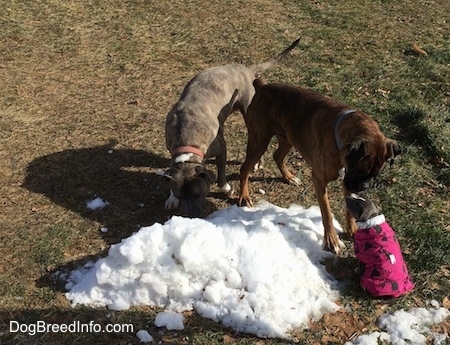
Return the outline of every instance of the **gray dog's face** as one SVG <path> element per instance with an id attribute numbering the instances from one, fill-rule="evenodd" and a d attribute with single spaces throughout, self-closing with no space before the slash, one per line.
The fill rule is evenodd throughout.
<path id="1" fill-rule="evenodd" d="M 199 217 L 202 215 L 205 199 L 210 190 L 211 183 L 215 181 L 214 173 L 206 169 L 204 165 L 197 163 L 186 162 L 184 163 L 178 163 L 171 167 L 165 174 L 163 178 L 169 182 L 169 185 L 175 197 L 180 200 L 182 206 L 188 217 Z"/>
<path id="2" fill-rule="evenodd" d="M 401 153 L 401 150 L 394 140 L 387 139 L 384 144 L 376 145 L 379 143 L 362 142 L 364 141 L 355 142 L 350 145 L 346 159 L 347 164 L 346 169 L 346 174 L 344 178 L 344 185 L 347 191 L 354 193 L 365 190 L 371 187 L 375 178 L 380 174 L 386 163 L 392 164 L 395 157 Z"/>
<path id="3" fill-rule="evenodd" d="M 360 197 L 355 194 L 350 194 L 352 195 L 346 197 L 346 202 L 347 208 L 351 215 L 358 221 L 363 222 L 380 214 L 381 209 L 370 200 L 366 199 Z"/>

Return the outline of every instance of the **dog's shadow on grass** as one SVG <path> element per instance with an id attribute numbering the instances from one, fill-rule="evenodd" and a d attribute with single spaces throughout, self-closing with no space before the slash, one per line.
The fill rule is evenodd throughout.
<path id="1" fill-rule="evenodd" d="M 425 122 L 426 117 L 426 113 L 420 109 L 414 108 L 409 109 L 393 109 L 391 112 L 393 116 L 393 121 L 401 130 L 399 137 L 407 143 L 421 147 L 425 156 L 432 165 L 437 179 L 445 185 L 450 186 L 450 170 L 448 164 L 448 156 L 444 150 L 437 146 Z"/>
<path id="2" fill-rule="evenodd" d="M 95 147 L 67 150 L 40 157 L 28 164 L 25 180 L 21 186 L 35 193 L 43 194 L 57 204 L 86 218 L 99 222 L 101 226 L 109 230 L 101 235 L 108 244 L 115 243 L 137 231 L 140 227 L 150 225 L 156 222 L 163 223 L 174 214 L 182 214 L 182 210 L 170 211 L 164 210 L 164 202 L 169 194 L 169 188 L 154 171 L 160 169 L 165 170 L 170 164 L 169 159 L 160 156 L 147 151 L 130 149 L 114 149 L 115 141 Z M 89 209 L 86 203 L 98 197 L 109 203 L 103 209 Z"/>

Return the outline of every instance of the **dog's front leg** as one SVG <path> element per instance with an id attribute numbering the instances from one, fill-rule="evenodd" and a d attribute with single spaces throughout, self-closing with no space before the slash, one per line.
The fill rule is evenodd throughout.
<path id="1" fill-rule="evenodd" d="M 170 190 L 170 194 L 168 198 L 165 202 L 165 208 L 169 210 L 174 209 L 179 207 L 179 199 L 175 197 L 175 196 L 172 190 Z"/>
<path id="2" fill-rule="evenodd" d="M 332 252 L 338 254 L 340 250 L 339 241 L 337 234 L 332 222 L 332 216 L 328 198 L 327 189 L 326 183 L 319 179 L 318 179 L 314 172 L 312 177 L 314 185 L 316 196 L 318 201 L 322 216 L 322 221 L 324 228 L 324 249 Z"/>
<path id="3" fill-rule="evenodd" d="M 347 233 L 352 237 L 353 237 L 357 230 L 356 222 L 354 217 L 352 216 L 347 207 L 345 207 L 346 227 Z M 342 184 L 342 188 L 344 196 L 344 199 L 351 194 L 345 187 L 343 182 Z"/>

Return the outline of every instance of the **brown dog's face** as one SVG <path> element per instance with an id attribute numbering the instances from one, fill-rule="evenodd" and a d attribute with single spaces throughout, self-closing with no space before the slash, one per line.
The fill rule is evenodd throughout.
<path id="1" fill-rule="evenodd" d="M 163 179 L 169 182 L 170 188 L 177 199 L 179 199 L 188 217 L 200 217 L 202 213 L 205 199 L 210 190 L 211 183 L 215 181 L 214 173 L 206 169 L 204 165 L 190 162 L 178 163 L 170 168 L 163 176 Z"/>
<path id="2" fill-rule="evenodd" d="M 376 142 L 360 141 L 356 141 L 349 145 L 346 160 L 347 165 L 344 180 L 344 187 L 350 192 L 355 193 L 370 188 L 373 183 L 374 178 L 378 176 L 386 164 L 387 163 L 392 164 L 395 157 L 401 153 L 401 149 L 394 140 L 387 139 L 381 144 L 377 144 Z"/>

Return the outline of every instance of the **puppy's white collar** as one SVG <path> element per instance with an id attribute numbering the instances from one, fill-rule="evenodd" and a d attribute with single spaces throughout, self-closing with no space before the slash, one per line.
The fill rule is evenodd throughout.
<path id="1" fill-rule="evenodd" d="M 175 155 L 180 154 L 193 154 L 199 156 L 201 159 L 202 160 L 204 159 L 204 155 L 202 151 L 199 149 L 195 147 L 189 146 L 181 146 L 176 148 L 171 151 L 172 159 Z"/>
<path id="2" fill-rule="evenodd" d="M 356 222 L 357 228 L 360 229 L 366 229 L 371 228 L 377 225 L 379 225 L 385 222 L 385 216 L 382 214 L 379 215 L 372 218 L 371 218 L 364 222 Z"/>
<path id="3" fill-rule="evenodd" d="M 175 163 L 180 163 L 189 162 L 194 154 L 192 153 L 184 153 L 177 155 L 174 160 Z"/>

